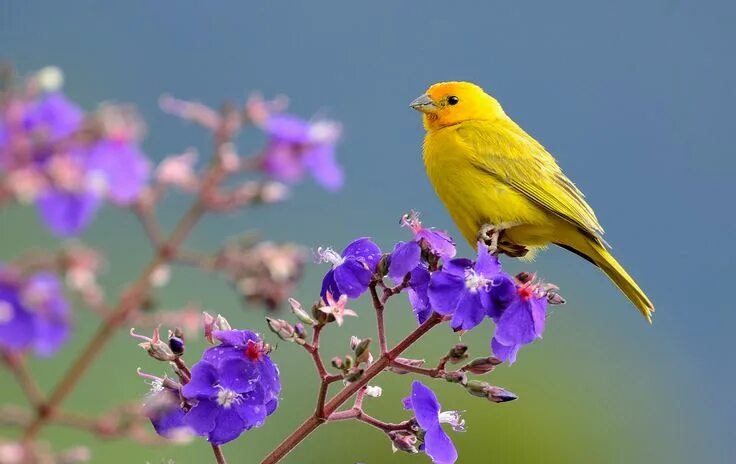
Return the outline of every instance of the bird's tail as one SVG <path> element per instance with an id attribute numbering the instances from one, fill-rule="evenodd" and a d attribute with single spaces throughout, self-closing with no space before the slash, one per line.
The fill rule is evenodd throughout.
<path id="1" fill-rule="evenodd" d="M 582 255 L 601 269 L 629 299 L 644 316 L 650 324 L 652 322 L 652 314 L 655 310 L 654 306 L 646 295 L 637 284 L 634 280 L 603 245 L 595 242 L 587 237 L 581 239 L 575 246 L 564 246 L 565 248 Z"/>

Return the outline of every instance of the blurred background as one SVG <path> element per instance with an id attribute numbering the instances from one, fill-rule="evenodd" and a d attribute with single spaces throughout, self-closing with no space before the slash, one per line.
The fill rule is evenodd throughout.
<path id="1" fill-rule="evenodd" d="M 137 104 L 150 129 L 143 147 L 154 160 L 196 146 L 205 154 L 209 145 L 206 132 L 159 111 L 156 101 L 163 92 L 216 105 L 229 99 L 242 103 L 249 92 L 260 89 L 268 98 L 283 92 L 291 97 L 291 111 L 304 116 L 319 114 L 343 121 L 345 134 L 338 156 L 348 175 L 344 190 L 332 195 L 309 181 L 297 187 L 291 200 L 284 205 L 209 220 L 192 235 L 190 246 L 212 251 L 228 236 L 253 229 L 275 239 L 340 248 L 357 236 L 370 235 L 384 248 L 407 236 L 397 219 L 411 207 L 423 212 L 424 223 L 458 233 L 424 175 L 420 149 L 423 133 L 420 118 L 407 104 L 431 83 L 443 80 L 472 80 L 499 98 L 508 113 L 551 151 L 597 211 L 616 256 L 637 279 L 658 307 L 653 326 L 649 326 L 610 282 L 586 262 L 562 250 L 550 249 L 532 263 L 506 262 L 509 270 L 531 269 L 560 286 L 569 304 L 552 309 L 544 339 L 521 351 L 518 363 L 494 371 L 492 381 L 517 393 L 521 400 L 501 406 L 484 402 L 439 381 L 432 384 L 445 408 L 464 410 L 469 432 L 453 435 L 462 462 L 545 463 L 723 463 L 736 462 L 733 335 L 736 313 L 730 292 L 734 273 L 734 149 L 736 7 L 733 2 L 664 0 L 604 2 L 339 2 L 133 2 L 3 2 L 0 6 L 0 56 L 26 74 L 51 63 L 65 70 L 67 95 L 90 110 L 103 99 Z M 283 403 L 266 425 L 223 447 L 231 462 L 257 462 L 312 411 L 317 381 L 303 351 L 283 342 L 274 355 L 284 378 Z M 147 386 L 134 374 L 137 365 L 154 372 L 162 369 L 121 333 L 67 401 L 67 407 L 91 413 L 146 394 Z M 343 423 L 323 427 L 285 460 L 289 463 L 428 462 L 426 456 L 392 455 L 389 442 L 379 432 L 361 424 Z M 108 250 L 111 266 L 103 281 L 112 297 L 149 258 L 149 248 L 133 216 L 108 207 L 83 238 L 90 244 Z M 172 282 L 158 298 L 168 308 L 194 301 L 227 317 L 234 326 L 264 331 L 262 308 L 243 308 L 235 294 L 219 279 L 175 267 Z M 123 441 L 100 442 L 84 433 L 49 426 L 42 435 L 60 448 L 80 443 L 92 446 L 95 463 L 211 462 L 211 450 L 202 439 L 186 446 L 144 447 Z M 38 223 L 34 209 L 15 206 L 0 209 L 0 260 L 7 261 L 28 247 L 53 247 L 54 241 Z M 78 310 L 74 340 L 55 359 L 31 363 L 45 388 L 49 388 L 90 336 L 98 321 Z M 392 421 L 406 418 L 399 401 L 407 394 L 410 377 L 382 376 L 383 396 L 367 403 L 369 413 Z M 325 334 L 325 355 L 344 354 L 350 335 L 372 336 L 373 324 L 367 300 L 354 305 L 363 317 L 347 320 L 343 331 Z M 395 341 L 415 324 L 407 301 L 401 296 L 388 308 L 389 338 Z M 459 337 L 441 329 L 410 354 L 437 360 Z M 310 265 L 296 297 L 306 302 L 315 298 L 325 265 Z M 464 336 L 474 355 L 487 354 L 490 328 Z M 6 403 L 23 401 L 13 379 L 1 374 L 0 395 Z M 162 210 L 163 221 L 171 226 L 188 199 L 171 197 Z M 241 137 L 242 153 L 262 142 L 258 133 L 248 132 Z M 189 343 L 190 361 L 204 347 Z M 472 254 L 463 242 L 459 253 Z"/>

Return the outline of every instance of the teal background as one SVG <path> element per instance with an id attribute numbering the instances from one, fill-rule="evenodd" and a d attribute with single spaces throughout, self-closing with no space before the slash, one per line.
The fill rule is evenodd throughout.
<path id="1" fill-rule="evenodd" d="M 503 406 L 485 403 L 441 382 L 432 383 L 446 409 L 464 409 L 469 432 L 452 435 L 460 451 L 460 463 L 727 463 L 736 461 L 734 440 L 733 264 L 734 135 L 736 10 L 732 1 L 650 1 L 288 2 L 135 2 L 9 1 L 0 3 L 0 58 L 12 61 L 24 73 L 52 63 L 65 69 L 67 93 L 89 110 L 102 100 L 134 102 L 150 126 L 144 148 L 155 160 L 195 145 L 205 154 L 209 145 L 204 131 L 159 112 L 156 101 L 163 92 L 216 105 L 229 97 L 241 102 L 251 90 L 292 96 L 292 111 L 306 116 L 316 113 L 340 119 L 346 131 L 338 153 L 348 175 L 345 190 L 332 196 L 310 182 L 297 186 L 289 204 L 210 219 L 191 237 L 190 246 L 212 250 L 229 235 L 255 229 L 272 238 L 339 247 L 358 236 L 371 235 L 385 248 L 408 234 L 397 226 L 399 216 L 412 207 L 423 211 L 424 223 L 457 232 L 424 176 L 420 153 L 422 124 L 407 104 L 434 81 L 460 79 L 478 82 L 501 101 L 508 113 L 551 151 L 597 211 L 616 256 L 638 280 L 657 306 L 654 325 L 649 327 L 603 275 L 564 250 L 550 249 L 531 263 L 507 262 L 510 270 L 532 269 L 560 286 L 569 304 L 552 310 L 545 339 L 523 350 L 517 364 L 494 372 L 492 381 L 520 394 L 520 400 Z M 310 363 L 298 348 L 281 343 L 274 355 L 284 376 L 283 404 L 267 425 L 224 447 L 231 462 L 257 462 L 312 410 L 316 384 Z M 92 414 L 147 392 L 133 369 L 160 370 L 123 334 L 115 338 L 64 406 Z M 342 423 L 322 428 L 286 459 L 286 463 L 427 462 L 424 456 L 391 454 L 388 441 L 376 431 L 360 424 Z M 132 216 L 107 208 L 83 239 L 108 251 L 111 266 L 104 279 L 111 297 L 142 268 L 150 252 Z M 42 435 L 60 449 L 80 442 L 91 446 L 97 463 L 211 462 L 210 448 L 202 441 L 186 446 L 149 448 L 123 441 L 98 442 L 85 434 L 49 426 Z M 168 308 L 194 301 L 227 316 L 233 325 L 263 330 L 261 308 L 242 309 L 236 296 L 220 280 L 185 269 L 174 269 L 174 283 L 161 292 L 160 301 Z M 0 211 L 0 260 L 10 260 L 24 249 L 55 245 L 28 208 L 6 207 Z M 97 321 L 82 309 L 76 312 L 77 334 L 57 358 L 31 363 L 45 389 L 49 389 L 90 336 Z M 367 402 L 368 412 L 396 421 L 406 417 L 399 404 L 412 378 L 383 376 L 384 397 Z M 355 305 L 362 317 L 325 336 L 325 355 L 344 353 L 349 335 L 368 336 L 373 329 L 369 308 L 363 301 Z M 436 359 L 459 338 L 441 329 L 412 351 L 412 356 Z M 389 337 L 395 341 L 414 324 L 403 296 L 388 309 Z M 308 302 L 315 297 L 324 266 L 311 265 L 296 297 Z M 487 353 L 490 330 L 480 328 L 462 338 L 477 356 Z M 186 204 L 186 198 L 170 198 L 162 209 L 162 220 L 170 226 Z M 0 378 L 0 392 L 5 402 L 23 401 L 15 383 L 4 372 Z M 243 153 L 258 146 L 261 136 L 250 131 L 240 140 Z M 190 359 L 203 348 L 190 343 Z M 463 242 L 460 254 L 472 253 Z"/>

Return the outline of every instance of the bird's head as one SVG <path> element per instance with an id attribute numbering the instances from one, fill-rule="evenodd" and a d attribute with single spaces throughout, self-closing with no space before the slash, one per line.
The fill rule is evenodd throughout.
<path id="1" fill-rule="evenodd" d="M 427 130 L 432 130 L 457 124 L 470 120 L 493 120 L 506 115 L 499 103 L 492 97 L 486 93 L 478 85 L 468 82 L 442 82 L 430 86 L 426 92 L 411 103 L 411 107 L 423 113 L 424 125 Z"/>

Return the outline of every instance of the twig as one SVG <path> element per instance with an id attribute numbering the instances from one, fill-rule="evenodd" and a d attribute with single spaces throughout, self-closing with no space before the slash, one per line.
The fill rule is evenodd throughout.
<path id="1" fill-rule="evenodd" d="M 131 287 L 121 298 L 115 308 L 103 322 L 95 335 L 71 366 L 53 390 L 43 408 L 39 408 L 37 417 L 27 428 L 22 439 L 26 443 L 32 441 L 38 434 L 41 429 L 53 416 L 58 406 L 71 392 L 106 344 L 112 339 L 114 334 L 130 315 L 136 312 L 150 289 L 150 277 L 162 265 L 169 263 L 181 245 L 207 210 L 206 199 L 212 189 L 222 180 L 224 173 L 218 161 L 215 161 L 205 176 L 200 194 L 181 219 L 172 233 L 158 248 L 156 254 Z M 218 142 L 218 147 L 225 142 Z M 219 134 L 218 139 L 223 135 Z"/>
<path id="2" fill-rule="evenodd" d="M 147 237 L 153 246 L 157 248 L 164 242 L 164 235 L 161 227 L 149 206 L 144 204 L 140 200 L 131 206 L 131 208 L 142 225 Z"/>
<path id="3" fill-rule="evenodd" d="M 435 368 L 427 368 L 416 366 L 414 366 L 396 361 L 395 360 L 391 362 L 391 366 L 401 370 L 418 374 L 428 376 L 434 378 L 441 377 L 444 373 L 443 369 Z"/>
<path id="4" fill-rule="evenodd" d="M 386 353 L 388 349 L 387 346 L 384 321 L 384 304 L 387 299 L 379 298 L 376 287 L 379 281 L 375 281 L 370 284 L 369 288 L 376 315 L 377 329 L 379 344 L 379 348 L 382 355 Z M 384 296 L 386 295 L 388 290 L 384 290 Z"/>
<path id="5" fill-rule="evenodd" d="M 225 457 L 220 446 L 215 444 L 211 444 L 212 449 L 216 459 L 217 464 L 227 464 L 226 458 Z"/>
<path id="6" fill-rule="evenodd" d="M 2 358 L 4 363 L 11 372 L 16 378 L 23 392 L 27 397 L 31 405 L 37 408 L 44 404 L 44 396 L 34 379 L 27 369 L 22 355 L 14 353 L 3 352 Z"/>
<path id="7" fill-rule="evenodd" d="M 356 393 L 389 366 L 390 362 L 411 346 L 434 327 L 442 322 L 443 318 L 435 313 L 426 321 L 412 332 L 392 349 L 380 357 L 366 369 L 363 375 L 354 382 L 346 386 L 324 405 L 324 414 L 329 417 L 342 405 Z M 313 415 L 306 420 L 260 463 L 263 464 L 275 464 L 281 460 L 303 440 L 323 423 L 325 419 Z"/>

